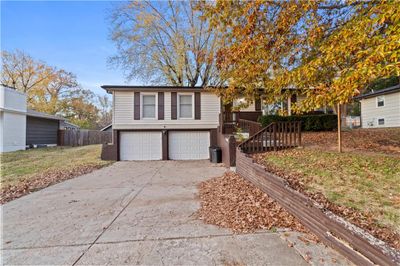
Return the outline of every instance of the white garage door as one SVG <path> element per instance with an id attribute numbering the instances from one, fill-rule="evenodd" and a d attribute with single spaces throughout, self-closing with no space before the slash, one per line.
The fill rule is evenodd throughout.
<path id="1" fill-rule="evenodd" d="M 162 160 L 162 139 L 161 132 L 120 132 L 120 160 Z"/>
<path id="2" fill-rule="evenodd" d="M 208 159 L 209 157 L 210 136 L 208 131 L 173 131 L 169 133 L 169 140 L 168 144 L 169 148 L 169 159 L 176 160 L 189 160 L 204 159 Z"/>

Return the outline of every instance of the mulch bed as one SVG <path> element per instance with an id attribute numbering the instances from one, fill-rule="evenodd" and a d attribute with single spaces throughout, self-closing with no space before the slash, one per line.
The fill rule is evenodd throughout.
<path id="1" fill-rule="evenodd" d="M 15 185 L 11 185 L 7 186 L 1 188 L 0 204 L 3 204 L 23 196 L 47 187 L 54 184 L 82 175 L 87 174 L 91 172 L 104 166 L 105 165 L 85 165 L 75 167 L 69 170 L 63 170 L 49 171 L 33 176 L 28 179 L 22 180 Z"/>
<path id="2" fill-rule="evenodd" d="M 258 229 L 265 229 L 288 228 L 301 232 L 310 233 L 295 217 L 291 215 L 276 202 L 266 194 L 249 182 L 236 174 L 232 172 L 226 172 L 223 176 L 210 179 L 199 184 L 199 196 L 201 200 L 201 207 L 195 215 L 206 223 L 232 229 L 234 232 L 241 233 L 253 232 Z M 318 240 L 315 236 L 309 235 L 312 240 Z"/>
<path id="3" fill-rule="evenodd" d="M 299 174 L 289 173 L 283 169 L 278 168 L 265 162 L 264 158 L 266 154 L 258 154 L 253 156 L 257 163 L 262 165 L 270 172 L 286 180 L 290 187 L 298 191 L 319 203 L 326 209 L 331 211 L 337 215 L 347 219 L 350 222 L 365 230 L 375 237 L 384 241 L 394 248 L 400 250 L 400 234 L 394 232 L 391 228 L 380 225 L 371 213 L 361 212 L 352 208 L 335 204 L 331 202 L 321 193 L 315 193 L 307 191 L 304 185 L 301 181 L 302 179 Z"/>

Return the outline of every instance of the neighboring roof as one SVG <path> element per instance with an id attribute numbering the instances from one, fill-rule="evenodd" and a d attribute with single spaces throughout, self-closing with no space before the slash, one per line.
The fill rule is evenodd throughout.
<path id="1" fill-rule="evenodd" d="M 65 120 L 65 118 L 58 116 L 45 113 L 39 112 L 29 109 L 27 111 L 27 116 L 34 117 L 49 119 L 56 120 Z"/>
<path id="2" fill-rule="evenodd" d="M 142 90 L 151 91 L 174 91 L 178 90 L 191 91 L 198 91 L 203 90 L 206 88 L 197 86 L 198 87 L 180 86 L 145 86 L 125 85 L 103 85 L 100 87 L 104 89 L 108 92 L 117 90 L 118 91 L 144 91 Z"/>
<path id="3" fill-rule="evenodd" d="M 69 122 L 65 120 L 63 120 L 61 126 L 64 127 L 68 127 L 80 129 L 80 128 L 79 126 Z"/>
<path id="4" fill-rule="evenodd" d="M 108 125 L 100 130 L 100 131 L 104 131 L 112 127 L 112 124 L 110 124 Z"/>
<path id="5" fill-rule="evenodd" d="M 374 91 L 364 94 L 354 97 L 354 99 L 362 99 L 374 97 L 381 95 L 389 94 L 393 93 L 400 92 L 400 84 L 388 88 L 376 91 Z"/>

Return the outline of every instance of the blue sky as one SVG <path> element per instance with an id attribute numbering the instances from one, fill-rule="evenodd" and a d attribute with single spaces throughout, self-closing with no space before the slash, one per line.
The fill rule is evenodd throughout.
<path id="1" fill-rule="evenodd" d="M 111 9 L 118 2 L 104 1 L 1 1 L 1 49 L 9 51 L 19 49 L 27 53 L 36 59 L 42 60 L 48 64 L 75 73 L 82 86 L 98 94 L 105 94 L 100 85 L 106 84 L 125 84 L 122 70 L 110 68 L 107 63 L 107 58 L 115 54 L 116 50 L 115 46 L 108 37 L 110 26 L 107 17 Z M 130 84 L 140 84 L 131 80 Z"/>

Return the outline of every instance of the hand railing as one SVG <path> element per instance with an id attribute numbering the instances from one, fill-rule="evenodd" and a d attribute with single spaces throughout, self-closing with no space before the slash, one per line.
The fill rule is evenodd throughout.
<path id="1" fill-rule="evenodd" d="M 274 151 L 301 146 L 301 121 L 290 121 L 286 122 L 274 122 L 263 128 L 251 136 L 246 140 L 237 146 L 245 153 L 259 153 L 269 151 Z"/>

